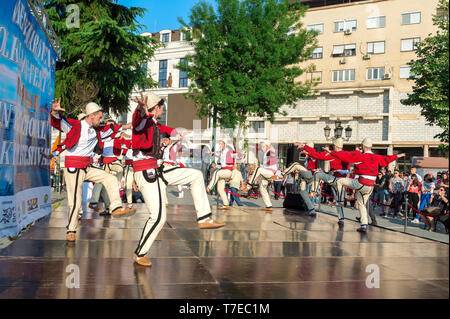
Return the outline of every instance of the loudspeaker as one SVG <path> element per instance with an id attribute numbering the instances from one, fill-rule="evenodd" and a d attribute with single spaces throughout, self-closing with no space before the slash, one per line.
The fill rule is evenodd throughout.
<path id="1" fill-rule="evenodd" d="M 300 152 L 297 146 L 290 144 L 287 150 L 286 165 L 286 167 L 289 167 L 292 163 L 301 161 L 300 160 Z"/>
<path id="2" fill-rule="evenodd" d="M 283 207 L 286 208 L 296 209 L 304 211 L 308 211 L 306 204 L 305 204 L 303 199 L 300 194 L 292 193 L 287 193 L 283 203 Z"/>

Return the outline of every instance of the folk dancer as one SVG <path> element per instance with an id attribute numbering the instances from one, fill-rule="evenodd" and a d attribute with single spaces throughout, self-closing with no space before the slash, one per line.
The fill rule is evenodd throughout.
<path id="1" fill-rule="evenodd" d="M 386 167 L 392 162 L 399 158 L 404 157 L 404 153 L 396 155 L 387 156 L 374 154 L 372 151 L 372 142 L 370 138 L 365 138 L 362 142 L 362 146 L 363 152 L 357 151 L 331 151 L 330 154 L 334 157 L 339 159 L 344 162 L 350 163 L 354 163 L 354 168 L 355 178 L 341 178 L 337 180 L 337 184 L 338 198 L 334 205 L 342 207 L 344 206 L 345 193 L 344 187 L 355 190 L 355 197 L 357 200 L 361 218 L 361 226 L 356 230 L 360 232 L 366 232 L 367 230 L 368 219 L 366 205 L 372 192 L 378 171 L 378 166 Z"/>
<path id="2" fill-rule="evenodd" d="M 103 184 L 111 200 L 110 208 L 113 215 L 117 216 L 130 213 L 132 210 L 127 208 L 123 208 L 117 184 L 116 178 L 103 170 L 91 166 L 93 154 L 98 145 L 102 149 L 104 139 L 116 132 L 114 126 L 100 126 L 103 114 L 102 108 L 93 102 L 87 103 L 85 111 L 86 117 L 82 120 L 68 119 L 64 118 L 60 113 L 66 111 L 60 106 L 61 98 L 51 103 L 52 107 L 51 116 L 51 126 L 67 134 L 63 143 L 59 145 L 57 150 L 52 153 L 49 157 L 56 156 L 66 150 L 64 175 L 67 191 L 69 209 L 66 241 L 70 242 L 74 242 L 78 224 L 78 212 L 81 208 L 82 196 L 82 187 L 83 181 L 89 181 Z M 126 128 L 130 125 L 125 125 L 121 128 Z"/>
<path id="3" fill-rule="evenodd" d="M 262 210 L 271 212 L 273 210 L 271 201 L 270 196 L 267 191 L 267 187 L 269 183 L 275 175 L 278 169 L 277 160 L 277 153 L 272 145 L 268 142 L 263 142 L 259 144 L 263 154 L 262 159 L 262 165 L 259 167 L 257 167 L 252 175 L 249 179 L 248 185 L 251 187 L 255 186 L 256 181 L 261 177 L 261 182 L 259 188 L 259 192 L 260 192 L 266 207 Z"/>
<path id="4" fill-rule="evenodd" d="M 214 187 L 217 183 L 217 191 L 222 201 L 223 206 L 218 207 L 219 210 L 230 210 L 229 202 L 228 198 L 226 194 L 225 189 L 226 180 L 230 179 L 232 175 L 233 166 L 235 165 L 236 159 L 243 159 L 243 154 L 227 148 L 225 141 L 220 141 L 219 146 L 219 151 L 213 153 L 216 158 L 218 158 L 217 163 L 217 169 L 213 173 L 209 183 L 206 190 L 209 194 Z"/>
<path id="5" fill-rule="evenodd" d="M 134 99 L 138 105 L 133 114 L 132 125 L 132 138 L 134 178 L 138 187 L 144 198 L 146 206 L 150 213 L 150 217 L 146 222 L 133 257 L 136 263 L 145 266 L 151 266 L 151 262 L 146 255 L 166 221 L 166 207 L 163 203 L 163 194 L 166 190 L 166 185 L 191 184 L 192 194 L 197 215 L 198 224 L 200 229 L 224 227 L 224 223 L 218 223 L 211 219 L 212 215 L 204 185 L 202 174 L 199 170 L 190 168 L 172 167 L 166 170 L 162 164 L 161 140 L 163 132 L 172 136 L 177 134 L 176 130 L 161 124 L 157 121 L 162 115 L 164 111 L 164 100 L 160 97 L 151 93 L 144 98 L 141 92 L 141 98 Z"/>

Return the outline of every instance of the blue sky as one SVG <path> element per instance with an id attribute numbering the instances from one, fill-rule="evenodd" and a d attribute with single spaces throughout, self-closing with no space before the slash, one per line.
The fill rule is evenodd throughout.
<path id="1" fill-rule="evenodd" d="M 174 30 L 180 28 L 181 26 L 178 21 L 178 17 L 184 18 L 185 22 L 189 23 L 190 9 L 201 0 L 119 0 L 118 3 L 128 7 L 142 7 L 148 9 L 145 15 L 139 22 L 147 26 L 140 32 L 157 32 L 164 29 L 169 29 Z M 215 0 L 203 0 L 214 5 L 215 5 Z"/>

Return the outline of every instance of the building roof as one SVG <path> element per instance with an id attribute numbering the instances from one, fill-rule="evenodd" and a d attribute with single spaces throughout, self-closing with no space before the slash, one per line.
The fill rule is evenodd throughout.
<path id="1" fill-rule="evenodd" d="M 448 168 L 449 166 L 449 161 L 447 158 L 441 157 L 413 157 L 412 162 L 412 167 L 423 168 L 437 168 L 439 169 L 444 168 Z"/>

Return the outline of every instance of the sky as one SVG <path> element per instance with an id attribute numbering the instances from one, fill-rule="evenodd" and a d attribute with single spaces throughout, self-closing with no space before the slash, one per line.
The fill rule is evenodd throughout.
<path id="1" fill-rule="evenodd" d="M 157 32 L 166 29 L 174 30 L 178 29 L 182 26 L 178 21 L 178 17 L 180 17 L 187 23 L 189 23 L 190 9 L 201 0 L 119 0 L 118 3 L 128 7 L 140 7 L 148 9 L 143 18 L 138 19 L 139 23 L 146 25 L 140 32 Z M 208 3 L 215 5 L 215 0 L 202 0 Z"/>

